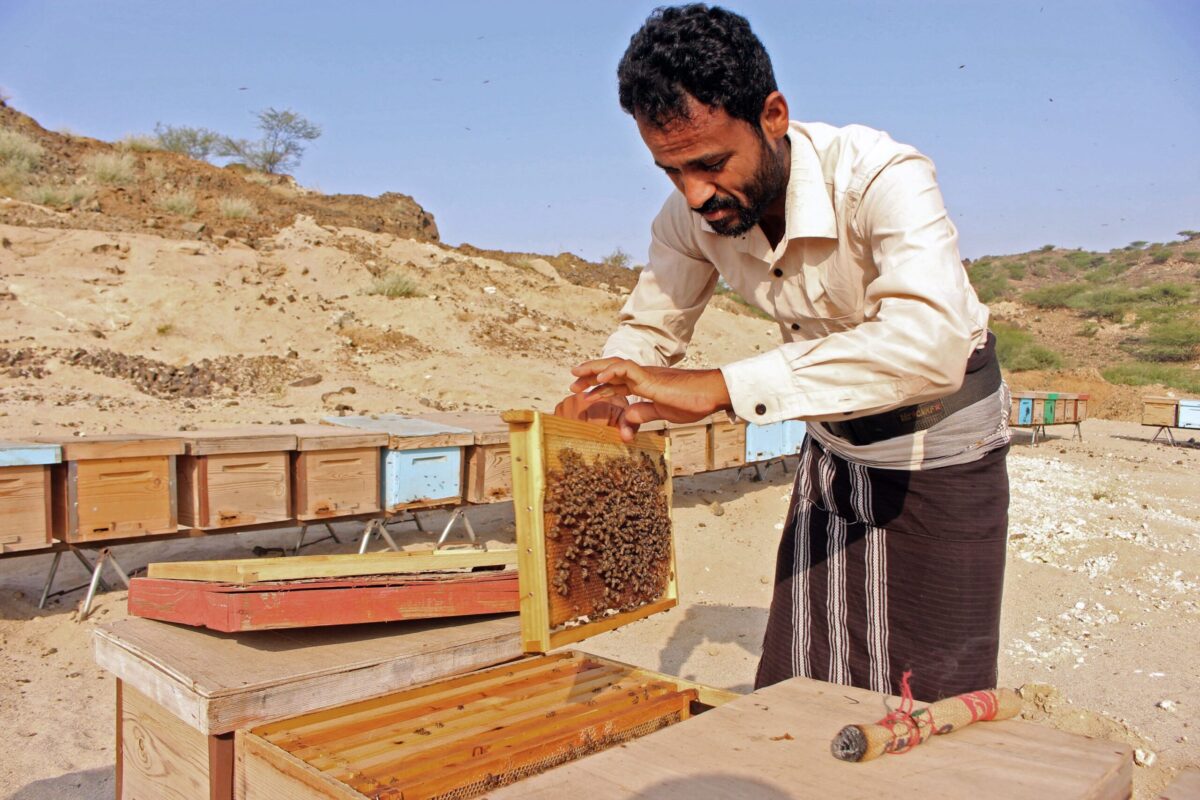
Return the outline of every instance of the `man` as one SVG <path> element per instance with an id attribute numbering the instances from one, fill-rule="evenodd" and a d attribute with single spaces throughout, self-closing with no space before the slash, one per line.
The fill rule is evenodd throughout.
<path id="1" fill-rule="evenodd" d="M 1007 521 L 1007 398 L 987 328 L 988 313 L 968 283 L 930 160 L 876 130 L 791 121 L 768 56 L 744 18 L 720 8 L 692 5 L 656 10 L 632 39 L 618 69 L 620 102 L 634 120 L 655 162 L 676 187 L 653 224 L 649 260 L 600 359 L 574 367 L 572 393 L 556 413 L 616 425 L 626 439 L 649 420 L 693 421 L 723 409 L 756 424 L 801 417 L 810 423 L 777 562 L 774 595 L 755 685 L 764 686 L 798 674 L 898 694 L 903 673 L 911 669 L 913 694 L 927 700 L 995 685 Z M 719 278 L 778 321 L 784 344 L 769 352 L 709 370 L 674 369 Z"/>

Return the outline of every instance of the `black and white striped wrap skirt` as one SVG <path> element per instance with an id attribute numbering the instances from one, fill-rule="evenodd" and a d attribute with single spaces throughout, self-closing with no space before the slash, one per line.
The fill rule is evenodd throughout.
<path id="1" fill-rule="evenodd" d="M 805 442 L 777 560 L 774 593 L 755 684 L 757 689 L 797 675 L 899 695 L 901 676 L 910 669 L 913 696 L 927 701 L 995 686 L 1006 544 L 1009 490 L 1006 466 L 1007 444 L 968 464 L 921 471 L 878 469 L 846 461 L 809 436 Z"/>

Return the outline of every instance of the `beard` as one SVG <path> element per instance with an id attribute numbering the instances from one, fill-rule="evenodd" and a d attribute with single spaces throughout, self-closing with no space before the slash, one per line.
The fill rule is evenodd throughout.
<path id="1" fill-rule="evenodd" d="M 764 137 L 761 141 L 759 164 L 751 181 L 742 191 L 748 201 L 744 204 L 731 196 L 713 196 L 702 206 L 693 210 L 701 214 L 730 209 L 736 213 L 709 223 L 714 232 L 722 236 L 733 237 L 741 236 L 759 224 L 763 215 L 774 200 L 786 190 L 789 174 L 786 161 L 787 149 L 782 147 L 775 151 L 770 150 Z"/>

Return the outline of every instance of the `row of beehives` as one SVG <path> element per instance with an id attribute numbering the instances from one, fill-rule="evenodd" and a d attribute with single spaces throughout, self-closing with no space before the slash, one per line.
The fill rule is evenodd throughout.
<path id="1" fill-rule="evenodd" d="M 0 552 L 43 550 L 57 542 L 76 543 L 119 540 L 189 531 L 215 531 L 362 516 L 415 509 L 503 501 L 512 498 L 508 429 L 496 414 L 462 412 L 415 418 L 393 415 L 334 418 L 325 425 L 274 426 L 161 435 L 121 435 L 23 442 L 0 442 Z M 762 427 L 717 417 L 686 425 L 659 426 L 661 433 L 670 437 L 674 475 L 686 475 L 772 459 L 798 452 L 805 424 L 791 421 Z"/>
<path id="2" fill-rule="evenodd" d="M 1194 429 L 1200 429 L 1200 399 L 1182 399 L 1152 396 L 1143 398 L 1142 424 L 1161 427 L 1172 427 Z"/>
<path id="3" fill-rule="evenodd" d="M 1032 426 L 1052 424 L 1077 423 L 1086 419 L 1089 394 L 1055 392 L 1013 392 L 1010 416 L 1010 425 L 1021 426 Z"/>

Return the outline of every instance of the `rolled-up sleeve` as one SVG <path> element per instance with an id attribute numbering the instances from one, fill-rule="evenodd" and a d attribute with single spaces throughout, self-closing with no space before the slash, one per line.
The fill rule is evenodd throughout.
<path id="1" fill-rule="evenodd" d="M 931 162 L 914 153 L 884 167 L 865 188 L 851 224 L 853 234 L 869 249 L 879 274 L 865 289 L 863 323 L 815 340 L 787 343 L 769 352 L 721 367 L 738 416 L 762 424 L 793 417 L 820 420 L 857 417 L 944 396 L 957 390 L 963 380 L 966 362 L 981 333 L 978 329 L 978 305 L 957 251 L 957 232 L 948 217 Z"/>
<path id="2" fill-rule="evenodd" d="M 716 268 L 690 245 L 688 211 L 676 208 L 682 201 L 673 194 L 654 221 L 648 263 L 620 312 L 618 329 L 609 337 L 603 351 L 604 357 L 619 356 L 648 366 L 671 366 L 683 358 L 697 322 L 714 291 L 718 278 Z"/>

